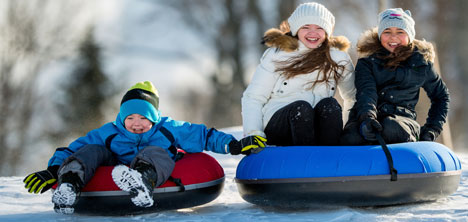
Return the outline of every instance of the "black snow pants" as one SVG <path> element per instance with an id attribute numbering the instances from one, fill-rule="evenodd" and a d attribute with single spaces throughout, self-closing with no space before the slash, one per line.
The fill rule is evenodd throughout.
<path id="1" fill-rule="evenodd" d="M 300 100 L 301 101 L 296 101 L 282 108 L 275 113 L 269 121 L 264 131 L 269 145 L 286 146 L 315 145 L 338 145 L 343 126 L 342 115 L 342 109 L 336 99 L 330 97 L 322 100 L 313 108 L 308 102 Z"/>

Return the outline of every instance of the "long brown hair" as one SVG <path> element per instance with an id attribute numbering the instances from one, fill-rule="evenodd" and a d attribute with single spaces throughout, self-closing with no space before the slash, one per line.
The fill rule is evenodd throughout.
<path id="1" fill-rule="evenodd" d="M 346 66 L 337 64 L 331 57 L 330 52 L 330 44 L 329 39 L 327 34 L 325 41 L 318 48 L 309 50 L 306 52 L 296 56 L 292 57 L 285 61 L 277 61 L 279 67 L 275 70 L 286 77 L 286 79 L 289 79 L 299 75 L 310 73 L 318 70 L 319 74 L 316 80 L 312 83 L 311 89 L 315 84 L 323 82 L 328 83 L 331 76 L 332 76 L 336 83 L 341 76 L 340 72 L 342 72 Z M 287 35 L 292 35 L 290 31 L 289 26 L 286 21 L 280 25 L 280 29 Z M 297 35 L 293 37 L 297 39 Z"/>

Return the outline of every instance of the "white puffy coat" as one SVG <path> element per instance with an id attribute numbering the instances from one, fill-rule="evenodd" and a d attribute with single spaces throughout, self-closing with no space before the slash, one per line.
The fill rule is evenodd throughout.
<path id="1" fill-rule="evenodd" d="M 288 52 L 274 48 L 268 48 L 263 55 L 249 85 L 243 94 L 242 101 L 242 111 L 244 136 L 253 135 L 259 135 L 265 137 L 264 129 L 274 113 L 283 107 L 297 100 L 304 100 L 310 103 L 314 107 L 321 100 L 325 98 L 334 96 L 338 87 L 341 96 L 344 100 L 343 115 L 346 118 L 350 108 L 354 105 L 355 100 L 354 73 L 353 63 L 348 54 L 335 48 L 331 48 L 330 53 L 332 59 L 337 63 L 345 66 L 342 76 L 336 84 L 332 76 L 328 83 L 323 82 L 315 84 L 311 89 L 312 84 L 317 78 L 319 71 L 315 71 L 311 73 L 299 75 L 289 79 L 275 71 L 277 65 L 276 61 L 285 61 L 290 58 L 296 56 L 305 52 L 308 48 L 299 41 L 299 45 L 298 49 L 292 52 Z"/>

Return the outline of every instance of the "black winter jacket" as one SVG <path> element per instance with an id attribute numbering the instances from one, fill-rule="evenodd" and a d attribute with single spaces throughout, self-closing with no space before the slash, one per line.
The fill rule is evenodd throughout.
<path id="1" fill-rule="evenodd" d="M 370 116 L 377 118 L 378 115 L 393 114 L 409 117 L 416 120 L 416 116 L 415 107 L 419 99 L 420 87 L 424 89 L 431 101 L 431 105 L 425 125 L 440 132 L 447 116 L 449 103 L 449 95 L 447 87 L 435 70 L 434 70 L 432 61 L 428 60 L 429 56 L 425 53 L 433 53 L 432 44 L 415 40 L 415 49 L 412 55 L 395 69 L 384 68 L 386 61 L 380 58 L 390 53 L 382 47 L 374 51 L 368 56 L 359 59 L 355 68 L 356 76 L 355 83 L 357 91 L 356 98 L 357 101 L 353 108 L 357 115 L 357 117 Z M 430 45 L 430 49 L 424 48 Z"/>

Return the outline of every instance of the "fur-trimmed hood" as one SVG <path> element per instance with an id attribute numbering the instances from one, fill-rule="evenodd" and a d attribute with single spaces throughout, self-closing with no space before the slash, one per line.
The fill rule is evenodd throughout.
<path id="1" fill-rule="evenodd" d="M 357 46 L 358 57 L 361 58 L 367 57 L 377 52 L 383 48 L 380 42 L 378 35 L 377 28 L 373 28 L 364 32 L 361 36 L 358 41 Z M 435 52 L 432 44 L 424 40 L 420 40 L 414 39 L 412 43 L 417 49 L 419 53 L 421 53 L 426 61 L 434 62 Z"/>
<path id="2" fill-rule="evenodd" d="M 299 40 L 296 38 L 286 34 L 277 28 L 273 28 L 266 31 L 263 38 L 263 42 L 266 46 L 274 48 L 278 48 L 281 50 L 288 52 L 296 51 L 299 47 Z M 350 41 L 346 37 L 342 36 L 330 36 L 329 39 L 330 45 L 332 48 L 336 48 L 342 51 L 347 52 L 350 46 Z"/>

